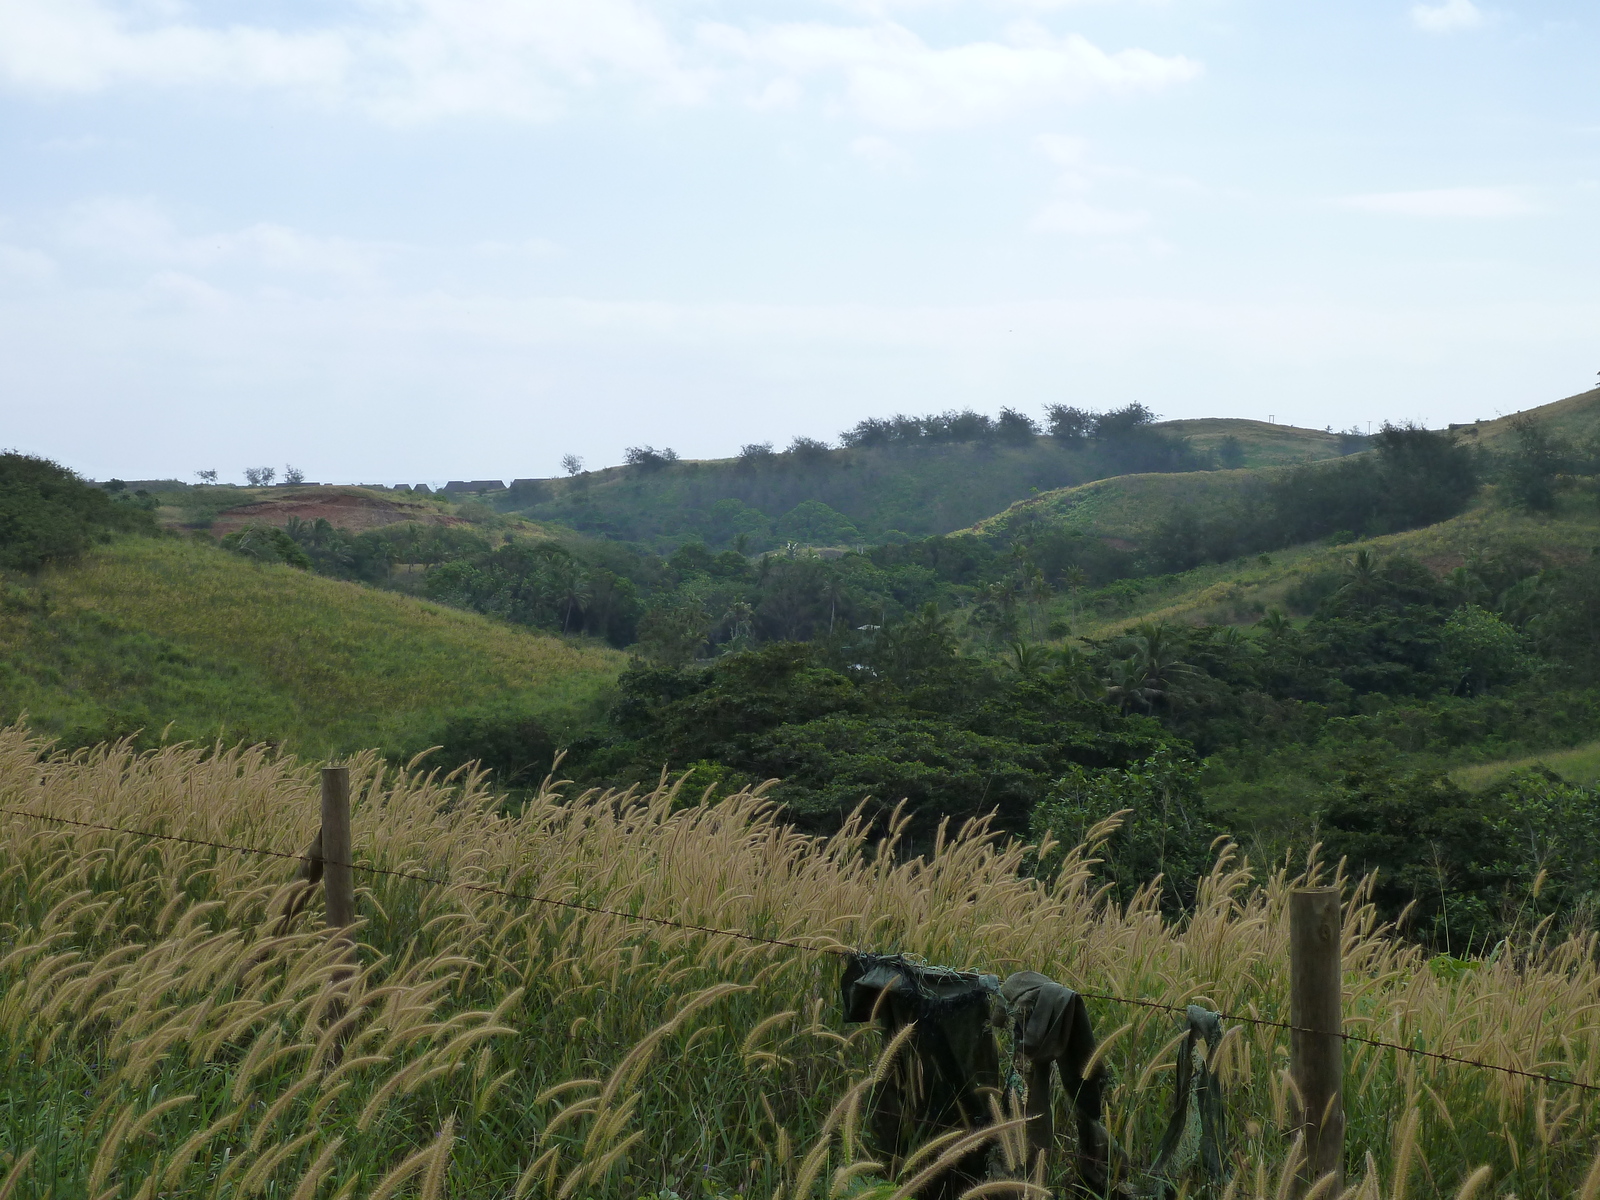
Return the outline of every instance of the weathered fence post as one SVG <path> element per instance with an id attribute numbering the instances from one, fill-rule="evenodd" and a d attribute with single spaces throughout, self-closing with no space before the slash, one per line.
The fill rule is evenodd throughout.
<path id="1" fill-rule="evenodd" d="M 348 767 L 324 767 L 321 774 L 321 848 L 324 866 L 326 922 L 330 929 L 342 930 L 353 924 L 355 917 L 351 838 Z"/>
<path id="2" fill-rule="evenodd" d="M 1336 1195 L 1343 1186 L 1345 1120 L 1342 1097 L 1342 984 L 1340 891 L 1334 887 L 1295 890 L 1290 897 L 1291 1023 L 1291 1069 L 1301 1103 L 1300 1126 L 1305 1138 L 1306 1160 L 1300 1175 L 1301 1194 L 1330 1174 L 1335 1178 L 1328 1196 Z"/>

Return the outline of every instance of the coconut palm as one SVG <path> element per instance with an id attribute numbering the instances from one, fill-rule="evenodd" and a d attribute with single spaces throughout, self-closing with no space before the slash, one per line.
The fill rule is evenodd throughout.
<path id="1" fill-rule="evenodd" d="M 1341 597 L 1347 597 L 1364 606 L 1369 606 L 1382 596 L 1384 588 L 1384 581 L 1380 573 L 1380 565 L 1376 555 L 1369 549 L 1364 548 L 1356 551 L 1345 563 L 1341 573 L 1345 582 L 1334 595 Z"/>
<path id="2" fill-rule="evenodd" d="M 581 611 L 593 597 L 592 585 L 589 577 L 573 559 L 552 561 L 549 571 L 549 577 L 554 589 L 557 604 L 563 611 L 562 633 L 568 633 L 574 611 Z"/>
<path id="3" fill-rule="evenodd" d="M 1290 618 L 1279 608 L 1273 607 L 1268 609 L 1258 623 L 1258 627 L 1271 637 L 1276 638 L 1286 637 L 1292 630 L 1292 624 Z"/>
<path id="4" fill-rule="evenodd" d="M 829 605 L 829 634 L 833 633 L 840 602 L 846 598 L 845 582 L 838 571 L 830 571 L 824 578 L 821 591 L 821 599 Z"/>

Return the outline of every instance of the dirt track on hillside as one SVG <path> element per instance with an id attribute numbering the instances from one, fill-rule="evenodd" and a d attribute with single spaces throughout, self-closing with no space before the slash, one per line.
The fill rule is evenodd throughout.
<path id="1" fill-rule="evenodd" d="M 322 518 L 337 527 L 354 533 L 400 523 L 415 523 L 425 525 L 455 525 L 468 523 L 460 518 L 441 513 L 427 505 L 412 503 L 398 503 L 365 493 L 340 491 L 266 499 L 229 509 L 217 515 L 210 530 L 218 538 L 247 525 L 286 526 L 292 517 L 311 524 Z"/>

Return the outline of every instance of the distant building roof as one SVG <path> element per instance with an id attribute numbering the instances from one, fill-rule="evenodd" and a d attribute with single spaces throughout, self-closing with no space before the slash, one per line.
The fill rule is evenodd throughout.
<path id="1" fill-rule="evenodd" d="M 451 480 L 440 490 L 444 493 L 471 493 L 498 490 L 505 490 L 506 484 L 500 480 L 456 481 Z"/>

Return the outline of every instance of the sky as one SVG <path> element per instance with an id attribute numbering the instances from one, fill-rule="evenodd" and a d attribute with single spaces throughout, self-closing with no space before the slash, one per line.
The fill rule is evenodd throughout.
<path id="1" fill-rule="evenodd" d="M 0 0 L 0 445 L 50 457 L 92 478 L 242 478 L 245 466 L 295 464 L 313 480 L 385 482 L 550 476 L 569 452 L 594 467 L 618 463 L 628 445 L 671 447 L 687 458 L 728 456 L 745 443 L 833 437 L 862 418 L 904 412 L 1144 405 L 1169 418 L 1217 415 L 1340 429 L 1391 420 L 1439 425 L 1517 411 L 1592 387 L 1600 361 L 1600 6 L 1590 0 L 589 0 Z"/>

